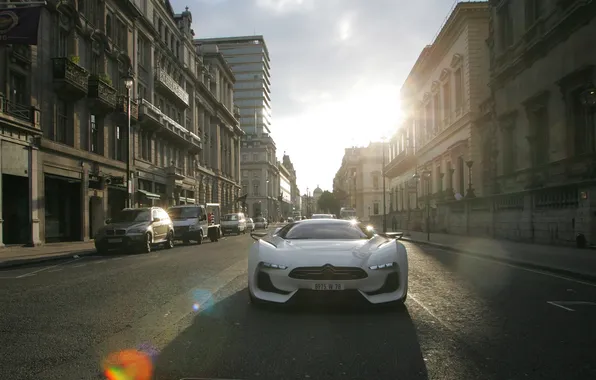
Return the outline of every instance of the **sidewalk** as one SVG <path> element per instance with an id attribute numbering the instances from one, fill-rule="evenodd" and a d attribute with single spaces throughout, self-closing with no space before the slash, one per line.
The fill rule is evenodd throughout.
<path id="1" fill-rule="evenodd" d="M 41 262 L 79 255 L 79 256 L 92 254 L 96 252 L 93 241 L 87 242 L 50 243 L 37 247 L 9 246 L 4 248 L 0 248 L 0 268 L 4 268 L 26 264 Z"/>
<path id="2" fill-rule="evenodd" d="M 430 233 L 430 242 L 427 241 L 427 233 L 421 232 L 407 232 L 402 240 L 435 246 L 472 255 L 488 257 L 500 261 L 512 263 L 526 267 L 554 272 L 570 276 L 596 281 L 596 250 L 567 247 L 532 244 L 501 240 L 435 233 Z"/>

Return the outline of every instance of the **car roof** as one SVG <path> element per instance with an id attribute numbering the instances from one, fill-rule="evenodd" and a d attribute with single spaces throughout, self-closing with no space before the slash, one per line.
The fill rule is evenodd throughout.
<path id="1" fill-rule="evenodd" d="M 350 220 L 338 219 L 324 219 L 320 218 L 322 219 L 304 219 L 293 222 L 296 224 L 327 224 L 331 223 L 338 224 L 352 224 L 354 223 Z"/>

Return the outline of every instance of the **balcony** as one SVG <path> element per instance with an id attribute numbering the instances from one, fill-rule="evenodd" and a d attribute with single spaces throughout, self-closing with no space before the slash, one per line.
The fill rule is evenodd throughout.
<path id="1" fill-rule="evenodd" d="M 89 73 L 83 68 L 66 57 L 62 57 L 58 58 L 53 58 L 53 77 L 54 89 L 62 98 L 73 101 L 80 99 L 88 93 L 88 83 Z"/>
<path id="2" fill-rule="evenodd" d="M 9 100 L 2 94 L 0 94 L 0 124 L 4 125 L 7 124 L 17 127 L 23 127 L 29 129 L 36 129 L 38 133 L 41 133 L 40 118 L 40 111 L 34 107 L 18 104 Z"/>
<path id="3" fill-rule="evenodd" d="M 139 106 L 139 119 L 142 125 L 151 129 L 158 129 L 162 127 L 163 123 L 163 115 L 161 111 L 154 105 L 145 99 L 141 99 Z"/>
<path id="4" fill-rule="evenodd" d="M 88 80 L 88 97 L 90 101 L 90 108 L 95 112 L 102 114 L 106 114 L 114 111 L 116 106 L 116 100 L 117 98 L 116 89 L 111 86 L 106 79 L 103 78 L 96 75 L 91 75 Z"/>
<path id="5" fill-rule="evenodd" d="M 385 176 L 389 178 L 395 178 L 401 175 L 408 170 L 414 167 L 416 163 L 416 159 L 413 148 L 407 148 L 401 152 L 392 160 L 385 166 Z"/>
<path id="6" fill-rule="evenodd" d="M 195 134 L 191 132 L 189 132 L 189 134 L 188 139 L 191 145 L 189 150 L 191 153 L 198 154 L 202 149 L 202 143 L 200 138 Z"/>
<path id="7" fill-rule="evenodd" d="M 185 177 L 184 173 L 182 168 L 177 167 L 173 165 L 172 165 L 165 168 L 165 171 L 168 177 L 173 178 L 176 180 L 183 180 Z"/>
<path id="8" fill-rule="evenodd" d="M 156 83 L 160 85 L 169 94 L 171 99 L 175 101 L 180 105 L 186 108 L 189 106 L 189 95 L 172 77 L 167 74 L 165 70 L 158 68 L 155 74 Z"/>
<path id="9" fill-rule="evenodd" d="M 116 102 L 116 112 L 120 114 L 125 118 L 127 117 L 127 113 L 128 105 L 127 96 L 123 95 L 118 95 Z M 131 120 L 139 121 L 139 105 L 137 101 L 131 99 Z"/>

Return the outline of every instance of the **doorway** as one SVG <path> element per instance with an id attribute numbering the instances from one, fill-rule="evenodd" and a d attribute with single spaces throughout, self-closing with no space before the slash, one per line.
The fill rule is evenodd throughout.
<path id="1" fill-rule="evenodd" d="M 28 177 L 24 177 L 5 174 L 2 174 L 2 217 L 4 221 L 2 225 L 3 231 L 4 244 L 9 245 L 23 245 L 29 243 L 31 239 L 29 193 L 29 181 Z"/>

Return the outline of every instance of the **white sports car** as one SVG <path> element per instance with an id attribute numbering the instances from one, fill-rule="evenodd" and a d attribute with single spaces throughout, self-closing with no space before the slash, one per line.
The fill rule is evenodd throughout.
<path id="1" fill-rule="evenodd" d="M 406 300 L 408 285 L 408 264 L 406 248 L 398 240 L 404 234 L 400 233 L 390 233 L 380 234 L 356 221 L 332 219 L 309 219 L 288 224 L 280 228 L 271 236 L 266 233 L 255 233 L 251 235 L 256 241 L 250 248 L 248 264 L 248 285 L 250 298 L 253 303 L 285 303 L 293 299 L 314 297 L 319 299 L 328 297 L 352 295 L 366 300 L 372 304 L 392 303 L 400 305 Z"/>

